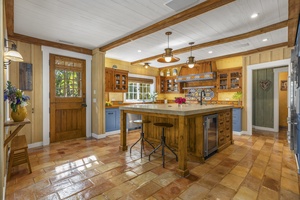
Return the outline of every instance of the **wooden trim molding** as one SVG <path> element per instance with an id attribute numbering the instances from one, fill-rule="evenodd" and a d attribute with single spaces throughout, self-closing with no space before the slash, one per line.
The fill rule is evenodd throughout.
<path id="1" fill-rule="evenodd" d="M 232 57 L 243 56 L 252 54 L 269 50 L 282 47 L 288 46 L 288 42 L 283 42 L 285 43 L 281 43 L 264 47 L 259 48 L 247 51 L 231 54 L 211 58 L 202 60 L 197 60 L 196 63 L 199 64 L 205 62 L 213 61 L 223 59 Z M 184 67 L 186 66 L 186 63 L 181 63 L 179 64 L 174 65 L 170 66 L 165 67 L 167 68 L 182 67 Z M 160 69 L 162 69 L 161 67 Z"/>
<path id="2" fill-rule="evenodd" d="M 100 50 L 104 52 L 129 42 L 140 38 L 158 31 L 171 26 L 179 23 L 199 15 L 220 7 L 232 2 L 236 1 L 234 0 L 208 0 L 206 1 L 186 10 L 183 11 L 177 14 L 160 21 L 143 29 L 124 37 L 99 48 Z"/>
<path id="3" fill-rule="evenodd" d="M 92 55 L 92 50 L 80 47 L 73 46 L 59 43 L 49 41 L 36 38 L 19 34 L 15 33 L 12 35 L 8 35 L 9 39 L 28 43 L 37 45 L 41 45 L 58 48 L 75 52 L 90 55 Z"/>
<path id="4" fill-rule="evenodd" d="M 4 10 L 5 8 L 6 22 L 6 26 L 8 35 L 10 35 L 14 34 L 14 0 L 5 0 L 5 6 Z"/>
<path id="5" fill-rule="evenodd" d="M 288 26 L 288 20 L 287 20 L 285 21 L 284 21 L 274 24 L 258 29 L 245 33 L 217 40 L 204 43 L 195 45 L 193 46 L 193 50 L 194 50 L 211 46 L 218 45 L 244 39 L 248 38 L 265 33 L 280 29 Z M 131 61 L 132 66 L 134 64 L 143 63 L 147 61 L 154 60 L 162 56 L 161 55 L 161 54 L 153 56 L 132 62 Z M 180 54 L 185 53 L 190 51 L 190 47 L 187 47 L 179 49 L 173 51 L 173 54 Z"/>

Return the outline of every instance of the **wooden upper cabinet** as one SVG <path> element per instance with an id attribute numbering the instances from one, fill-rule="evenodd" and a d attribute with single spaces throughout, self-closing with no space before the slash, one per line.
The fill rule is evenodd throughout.
<path id="1" fill-rule="evenodd" d="M 179 83 L 177 77 L 178 76 L 167 76 L 169 77 L 158 76 L 157 79 L 157 92 L 160 93 L 183 93 L 182 87 L 182 83 Z"/>
<path id="2" fill-rule="evenodd" d="M 105 92 L 127 92 L 128 90 L 128 71 L 115 69 L 110 68 L 106 68 L 105 71 Z"/>
<path id="3" fill-rule="evenodd" d="M 113 70 L 115 69 L 109 68 L 105 68 L 105 92 L 113 92 L 113 87 L 114 89 L 113 84 L 114 76 L 114 72 Z"/>
<path id="4" fill-rule="evenodd" d="M 240 67 L 238 68 L 234 68 L 223 70 L 218 70 L 217 79 L 217 86 L 218 92 L 229 92 L 242 91 L 242 68 Z"/>

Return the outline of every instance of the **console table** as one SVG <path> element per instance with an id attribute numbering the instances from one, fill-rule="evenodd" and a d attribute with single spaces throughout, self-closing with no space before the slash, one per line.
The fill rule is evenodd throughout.
<path id="1" fill-rule="evenodd" d="M 24 121 L 20 122 L 8 121 L 4 123 L 4 127 L 17 126 L 15 130 L 10 134 L 8 138 L 5 139 L 4 144 L 4 148 L 17 134 L 26 124 L 30 124 L 31 123 L 29 119 L 25 119 Z"/>

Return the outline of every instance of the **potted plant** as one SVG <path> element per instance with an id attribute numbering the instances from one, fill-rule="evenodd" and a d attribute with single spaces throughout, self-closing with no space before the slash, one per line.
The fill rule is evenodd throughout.
<path id="1" fill-rule="evenodd" d="M 234 94 L 232 98 L 236 100 L 238 100 L 238 105 L 242 104 L 241 103 L 242 93 L 243 92 L 239 91 L 235 93 Z"/>
<path id="2" fill-rule="evenodd" d="M 11 114 L 11 118 L 16 122 L 24 121 L 27 115 L 27 111 L 26 106 L 28 105 L 28 101 L 30 100 L 29 96 L 26 95 L 25 96 L 23 91 L 19 89 L 12 85 L 10 81 L 7 81 L 7 87 L 4 91 L 4 101 L 8 100 L 10 104 L 11 110 L 12 108 Z"/>

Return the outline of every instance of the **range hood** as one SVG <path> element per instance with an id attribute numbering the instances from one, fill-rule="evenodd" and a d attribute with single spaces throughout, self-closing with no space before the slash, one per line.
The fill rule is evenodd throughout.
<path id="1" fill-rule="evenodd" d="M 216 78 L 216 73 L 214 72 L 205 72 L 207 73 L 195 74 L 188 75 L 182 76 L 178 76 L 177 81 L 178 82 L 186 82 L 199 81 L 212 80 Z"/>

